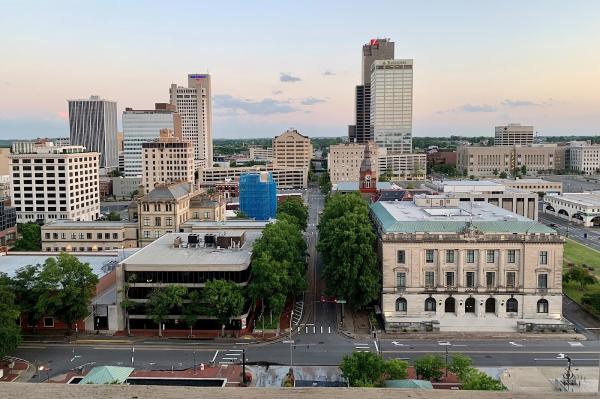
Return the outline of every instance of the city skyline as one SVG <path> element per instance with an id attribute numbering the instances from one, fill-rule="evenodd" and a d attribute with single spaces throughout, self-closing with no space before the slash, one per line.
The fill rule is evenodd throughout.
<path id="1" fill-rule="evenodd" d="M 412 3 L 381 2 L 377 18 L 365 19 L 360 2 L 343 5 L 310 3 L 300 5 L 264 4 L 259 8 L 239 2 L 226 5 L 200 4 L 176 1 L 173 18 L 165 19 L 161 3 L 144 3 L 144 8 L 112 2 L 74 6 L 69 2 L 30 4 L 6 3 L 0 18 L 0 36 L 11 39 L 2 45 L 4 62 L 0 67 L 0 139 L 69 136 L 67 99 L 97 95 L 117 102 L 119 117 L 126 106 L 141 110 L 156 102 L 168 102 L 168 87 L 191 73 L 211 73 L 213 97 L 213 139 L 272 137 L 293 126 L 308 136 L 347 136 L 347 126 L 354 122 L 354 91 L 361 78 L 360 47 L 373 38 L 389 38 L 397 44 L 395 57 L 415 59 L 413 136 L 480 135 L 493 136 L 494 126 L 515 123 L 531 125 L 542 135 L 591 135 L 599 133 L 600 84 L 594 75 L 600 68 L 600 55 L 593 51 L 600 29 L 594 21 L 600 6 L 593 2 L 581 2 L 565 7 L 558 2 L 483 4 L 438 2 L 428 7 Z M 201 26 L 179 24 L 177 16 L 209 14 Z"/>

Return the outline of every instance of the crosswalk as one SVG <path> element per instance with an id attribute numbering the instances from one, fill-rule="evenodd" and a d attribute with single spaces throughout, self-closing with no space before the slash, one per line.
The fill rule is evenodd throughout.
<path id="1" fill-rule="evenodd" d="M 243 349 L 235 349 L 231 348 L 233 349 L 221 350 L 217 351 L 212 361 L 216 364 L 227 365 L 241 363 L 243 354 Z"/>
<path id="2" fill-rule="evenodd" d="M 299 334 L 311 335 L 314 334 L 331 334 L 334 330 L 331 325 L 326 325 L 304 324 L 300 324 L 295 331 Z"/>
<path id="3" fill-rule="evenodd" d="M 370 343 L 355 343 L 354 346 L 354 352 L 372 352 L 374 348 L 373 349 Z"/>

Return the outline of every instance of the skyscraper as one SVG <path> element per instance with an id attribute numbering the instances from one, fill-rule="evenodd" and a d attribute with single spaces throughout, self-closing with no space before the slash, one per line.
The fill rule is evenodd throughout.
<path id="1" fill-rule="evenodd" d="M 109 169 L 118 167 L 117 132 L 117 109 L 116 102 L 103 99 L 97 96 L 91 96 L 90 99 L 80 99 L 68 100 L 69 112 L 70 136 L 70 145 L 75 146 L 84 146 L 88 152 L 98 152 L 100 155 L 99 167 Z"/>
<path id="2" fill-rule="evenodd" d="M 176 84 L 172 84 L 170 90 L 170 102 L 174 105 L 182 120 L 182 129 L 183 139 L 192 142 L 194 146 L 194 156 L 197 167 L 211 167 L 213 158 L 211 112 L 212 114 L 211 90 L 210 75 L 206 74 L 190 74 L 188 77 L 188 87 L 177 86 Z"/>
<path id="3" fill-rule="evenodd" d="M 394 43 L 387 39 L 371 39 L 368 44 L 363 45 L 362 54 L 362 80 L 361 85 L 356 86 L 355 93 L 355 125 L 350 125 L 348 131 L 350 142 L 365 143 L 373 139 L 370 129 L 370 118 L 371 80 L 371 66 L 375 60 L 388 60 L 394 58 Z"/>
<path id="4" fill-rule="evenodd" d="M 371 69 L 370 126 L 370 133 L 379 147 L 387 149 L 387 155 L 412 153 L 412 114 L 413 92 L 413 59 L 401 59 L 399 60 L 377 60 L 373 62 Z"/>
<path id="5" fill-rule="evenodd" d="M 138 177 L 142 175 L 142 144 L 159 138 L 161 129 L 171 129 L 176 136 L 181 136 L 181 119 L 178 113 L 175 112 L 175 106 L 171 104 L 157 103 L 154 110 L 134 110 L 127 107 L 123 113 L 123 135 L 124 157 L 124 171 L 125 177 Z"/>

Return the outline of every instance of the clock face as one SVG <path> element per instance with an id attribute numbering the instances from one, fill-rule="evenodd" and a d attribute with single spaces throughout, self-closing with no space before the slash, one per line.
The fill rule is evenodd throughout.
<path id="1" fill-rule="evenodd" d="M 371 179 L 371 175 L 368 175 L 364 178 L 368 181 L 372 180 Z"/>

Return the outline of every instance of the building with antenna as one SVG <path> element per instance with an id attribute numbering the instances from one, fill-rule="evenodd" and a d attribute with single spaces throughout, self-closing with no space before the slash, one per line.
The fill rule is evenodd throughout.
<path id="1" fill-rule="evenodd" d="M 387 331 L 428 330 L 455 331 L 515 331 L 527 329 L 570 329 L 562 320 L 562 272 L 564 239 L 554 230 L 544 225 L 485 202 L 461 201 L 450 194 L 416 195 L 413 201 L 381 201 L 369 205 L 378 238 L 379 258 L 382 275 L 381 309 Z"/>

